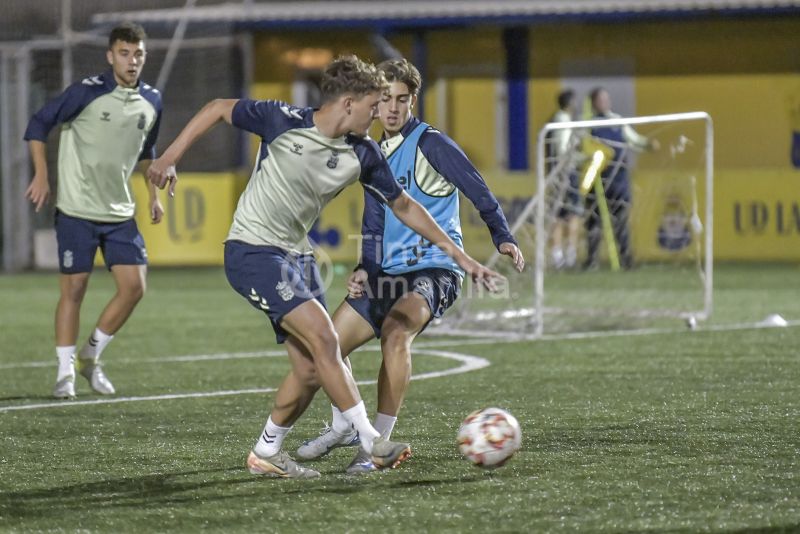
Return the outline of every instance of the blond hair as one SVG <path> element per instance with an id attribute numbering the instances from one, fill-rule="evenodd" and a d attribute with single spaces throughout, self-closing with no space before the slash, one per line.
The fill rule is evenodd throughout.
<path id="1" fill-rule="evenodd" d="M 384 91 L 388 88 L 388 84 L 383 73 L 372 64 L 363 61 L 354 55 L 344 55 L 338 57 L 327 66 L 323 74 L 320 84 L 323 102 L 331 101 L 344 94 L 350 93 L 358 97 L 364 96 L 371 93 Z"/>

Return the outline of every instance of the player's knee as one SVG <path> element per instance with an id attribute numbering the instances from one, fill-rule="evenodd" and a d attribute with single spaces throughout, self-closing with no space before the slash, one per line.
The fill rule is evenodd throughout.
<path id="1" fill-rule="evenodd" d="M 339 339 L 337 333 L 331 328 L 321 328 L 308 333 L 308 341 L 315 359 L 322 358 L 340 358 L 339 345 Z"/>
<path id="2" fill-rule="evenodd" d="M 120 288 L 120 293 L 128 300 L 132 302 L 139 302 L 143 298 L 145 291 L 146 287 L 144 282 L 138 282 L 130 284 Z"/>
<path id="3" fill-rule="evenodd" d="M 408 352 L 414 336 L 402 323 L 394 323 L 387 325 L 382 331 L 381 339 L 382 343 L 382 347 L 385 347 L 384 354 L 389 353 L 393 354 L 398 353 L 404 354 Z"/>
<path id="4" fill-rule="evenodd" d="M 81 303 L 88 287 L 88 279 L 74 279 L 65 284 L 62 284 L 61 293 L 62 299 L 64 299 L 77 304 Z"/>

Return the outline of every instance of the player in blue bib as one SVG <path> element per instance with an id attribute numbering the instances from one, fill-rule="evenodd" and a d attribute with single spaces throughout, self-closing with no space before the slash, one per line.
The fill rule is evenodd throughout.
<path id="1" fill-rule="evenodd" d="M 433 318 L 441 317 L 459 295 L 463 271 L 444 251 L 405 225 L 379 203 L 366 194 L 362 230 L 362 262 L 348 280 L 349 297 L 334 313 L 334 323 L 345 359 L 353 350 L 376 337 L 380 338 L 383 356 L 378 385 L 378 411 L 374 426 L 386 440 L 391 434 L 411 377 L 411 343 Z M 379 66 L 390 84 L 379 105 L 379 119 L 385 131 L 380 145 L 399 185 L 426 209 L 459 248 L 463 248 L 459 211 L 459 191 L 474 204 L 484 221 L 499 252 L 512 258 L 518 271 L 524 268 L 524 260 L 498 203 L 479 173 L 457 145 L 446 135 L 414 117 L 411 113 L 421 84 L 421 76 L 413 65 L 403 59 L 386 61 Z M 317 438 L 306 442 L 298 449 L 298 456 L 305 459 L 317 458 L 340 446 L 354 444 L 355 432 L 336 406 L 332 406 L 334 424 Z M 351 473 L 368 472 L 376 468 L 365 451 L 359 450 L 347 471 Z"/>
<path id="2" fill-rule="evenodd" d="M 497 275 L 465 254 L 418 203 L 398 186 L 378 145 L 366 135 L 387 82 L 379 70 L 351 55 L 337 59 L 324 70 L 321 86 L 323 103 L 320 109 L 298 108 L 278 101 L 216 100 L 202 108 L 148 172 L 153 182 L 162 189 L 169 181 L 173 190 L 177 177 L 173 167 L 194 141 L 221 120 L 260 136 L 261 146 L 251 178 L 239 200 L 225 248 L 225 271 L 231 286 L 255 308 L 267 315 L 280 343 L 285 343 L 293 369 L 278 389 L 272 411 L 246 462 L 251 473 L 286 478 L 310 478 L 320 476 L 317 471 L 299 465 L 281 449 L 284 437 L 309 404 L 320 385 L 356 430 L 372 459 L 379 467 L 394 467 L 411 453 L 408 444 L 384 440 L 371 424 L 351 373 L 343 362 L 334 326 L 327 312 L 318 271 L 307 236 L 325 204 L 348 185 L 359 181 L 372 199 L 386 206 L 402 221 L 444 249 L 467 274 L 491 287 Z"/>

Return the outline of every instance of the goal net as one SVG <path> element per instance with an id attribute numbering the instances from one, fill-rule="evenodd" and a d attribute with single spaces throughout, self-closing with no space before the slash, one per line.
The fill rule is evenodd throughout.
<path id="1" fill-rule="evenodd" d="M 514 271 L 508 258 L 495 254 L 487 264 L 508 277 L 500 294 L 489 294 L 467 280 L 457 304 L 431 331 L 445 334 L 541 337 L 545 335 L 676 326 L 682 320 L 693 324 L 710 316 L 712 301 L 713 128 L 708 113 L 697 112 L 655 116 L 549 123 L 539 132 L 537 144 L 537 188 L 523 210 L 509 224 L 528 263 L 522 274 Z"/>

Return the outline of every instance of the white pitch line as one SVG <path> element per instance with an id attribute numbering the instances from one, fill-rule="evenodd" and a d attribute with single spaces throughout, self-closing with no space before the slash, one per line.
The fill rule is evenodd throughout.
<path id="1" fill-rule="evenodd" d="M 160 363 L 183 363 L 201 361 L 207 361 L 262 358 L 267 357 L 279 357 L 286 356 L 286 351 L 282 349 L 271 349 L 273 350 L 252 351 L 193 355 L 177 355 L 152 358 L 137 358 L 117 359 L 113 360 L 113 365 L 124 364 Z M 493 339 L 468 339 L 455 343 L 450 340 L 443 340 L 415 343 L 414 349 L 433 347 L 451 347 L 455 345 L 462 346 L 498 343 Z M 41 361 L 0 364 L 0 370 L 26 368 L 52 367 L 56 364 L 52 359 L 47 361 Z M 357 349 L 357 352 L 367 351 L 376 352 L 380 350 L 379 344 L 371 344 Z"/>
<path id="2" fill-rule="evenodd" d="M 131 397 L 120 397 L 108 399 L 98 399 L 79 401 L 65 401 L 13 406 L 0 407 L 0 413 L 13 411 L 32 410 L 90 405 L 116 404 L 121 403 L 216 397 L 267 393 L 276 392 L 276 387 L 235 390 L 226 390 L 211 392 L 203 392 Z M 457 361 L 461 363 L 459 366 L 441 371 L 430 372 L 412 376 L 410 380 L 422 380 L 469 372 L 489 366 L 491 362 L 481 357 L 448 351 L 430 350 L 422 348 L 415 351 L 416 353 L 440 357 Z M 376 380 L 356 381 L 359 386 L 375 384 Z M 281 354 L 265 354 L 265 356 L 276 356 Z M 365 350 L 378 350 L 366 348 Z M 276 351 L 264 351 L 271 353 Z M 204 357 L 209 355 L 199 355 Z"/>
<path id="3" fill-rule="evenodd" d="M 512 333 L 497 332 L 494 337 L 480 337 L 463 339 L 453 338 L 434 341 L 421 341 L 414 344 L 414 349 L 433 347 L 448 347 L 536 341 L 544 342 L 549 341 L 576 340 L 626 336 L 640 336 L 685 333 L 689 330 L 685 328 L 654 328 L 634 330 L 619 330 L 550 334 L 537 338 L 516 335 Z M 178 355 L 155 358 L 139 359 L 121 359 L 113 361 L 114 365 L 121 364 L 161 363 L 169 362 L 182 363 L 186 362 L 243 359 L 286 356 L 285 350 L 271 350 L 195 355 Z M 700 326 L 693 333 L 761 329 L 786 328 L 759 322 L 737 323 Z M 50 367 L 55 365 L 52 360 L 0 364 L 0 370 L 28 368 Z M 377 344 L 358 348 L 356 352 L 367 351 L 377 351 Z M 800 327 L 800 320 L 789 320 L 786 327 Z"/>

